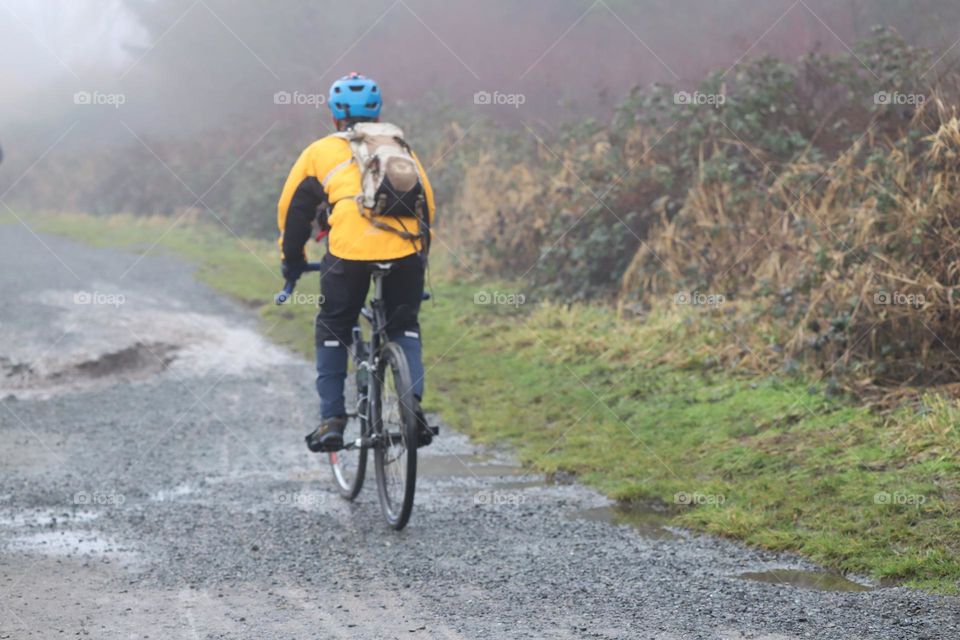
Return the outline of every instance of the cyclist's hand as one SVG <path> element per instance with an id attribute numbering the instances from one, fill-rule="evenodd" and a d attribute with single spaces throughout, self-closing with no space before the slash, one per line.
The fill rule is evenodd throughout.
<path id="1" fill-rule="evenodd" d="M 298 260 L 296 261 L 284 261 L 281 265 L 281 271 L 282 275 L 285 280 L 295 282 L 299 280 L 305 269 L 307 263 L 303 260 Z"/>

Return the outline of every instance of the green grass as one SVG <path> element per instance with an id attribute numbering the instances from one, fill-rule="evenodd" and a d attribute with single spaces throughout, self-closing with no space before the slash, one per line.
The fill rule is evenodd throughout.
<path id="1" fill-rule="evenodd" d="M 722 332 L 703 330 L 703 322 L 669 312 L 655 312 L 643 319 L 621 318 L 603 306 L 539 304 L 512 306 L 475 304 L 477 292 L 513 292 L 508 283 L 465 284 L 446 281 L 436 274 L 435 298 L 422 311 L 428 385 L 427 407 L 480 441 L 512 444 L 526 463 L 544 471 L 571 470 L 584 482 L 619 500 L 662 503 L 675 523 L 771 549 L 797 551 L 831 568 L 946 593 L 957 593 L 960 577 L 959 404 L 934 395 L 885 417 L 826 394 L 818 385 L 799 377 L 751 376 L 709 368 L 709 352 L 723 343 Z M 198 225 L 178 225 L 160 237 L 170 220 L 59 216 L 43 219 L 42 228 L 102 245 L 144 248 L 159 240 L 159 247 L 195 262 L 200 280 L 260 309 L 265 333 L 308 356 L 312 353 L 312 306 L 277 307 L 269 303 L 279 284 L 275 247 L 269 242 L 237 240 L 225 232 Z"/>

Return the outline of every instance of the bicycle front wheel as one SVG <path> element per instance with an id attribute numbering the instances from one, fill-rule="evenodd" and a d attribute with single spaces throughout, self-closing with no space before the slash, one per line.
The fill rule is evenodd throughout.
<path id="1" fill-rule="evenodd" d="M 412 382 L 408 363 L 400 345 L 390 342 L 383 347 L 376 374 L 372 380 L 371 415 L 376 436 L 375 461 L 379 501 L 388 525 L 399 531 L 407 524 L 413 507 L 417 465 L 417 430 Z"/>

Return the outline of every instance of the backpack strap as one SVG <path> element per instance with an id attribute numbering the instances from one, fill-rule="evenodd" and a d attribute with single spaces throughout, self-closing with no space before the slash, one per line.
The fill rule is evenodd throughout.
<path id="1" fill-rule="evenodd" d="M 351 154 L 351 158 L 348 159 L 338 164 L 331 169 L 324 177 L 321 182 L 321 183 L 325 190 L 329 182 L 334 176 L 338 172 L 353 162 L 355 161 Z"/>

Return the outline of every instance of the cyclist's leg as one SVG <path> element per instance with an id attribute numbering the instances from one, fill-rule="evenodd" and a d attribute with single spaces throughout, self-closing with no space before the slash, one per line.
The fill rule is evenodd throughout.
<path id="1" fill-rule="evenodd" d="M 387 319 L 387 333 L 389 338 L 400 345 L 407 359 L 413 383 L 413 392 L 418 400 L 422 399 L 424 390 L 424 372 L 420 328 L 418 318 L 424 287 L 424 265 L 420 257 L 415 254 L 395 261 L 394 269 L 384 278 L 384 300 Z"/>
<path id="2" fill-rule="evenodd" d="M 360 310 L 366 298 L 369 285 L 369 271 L 363 262 L 338 259 L 328 253 L 322 260 L 321 281 L 321 292 L 323 299 L 315 324 L 316 361 L 317 369 L 316 389 L 320 398 L 320 416 L 322 420 L 346 414 L 344 398 L 344 385 L 347 371 L 348 347 L 352 338 L 351 332 L 357 321 Z"/>

